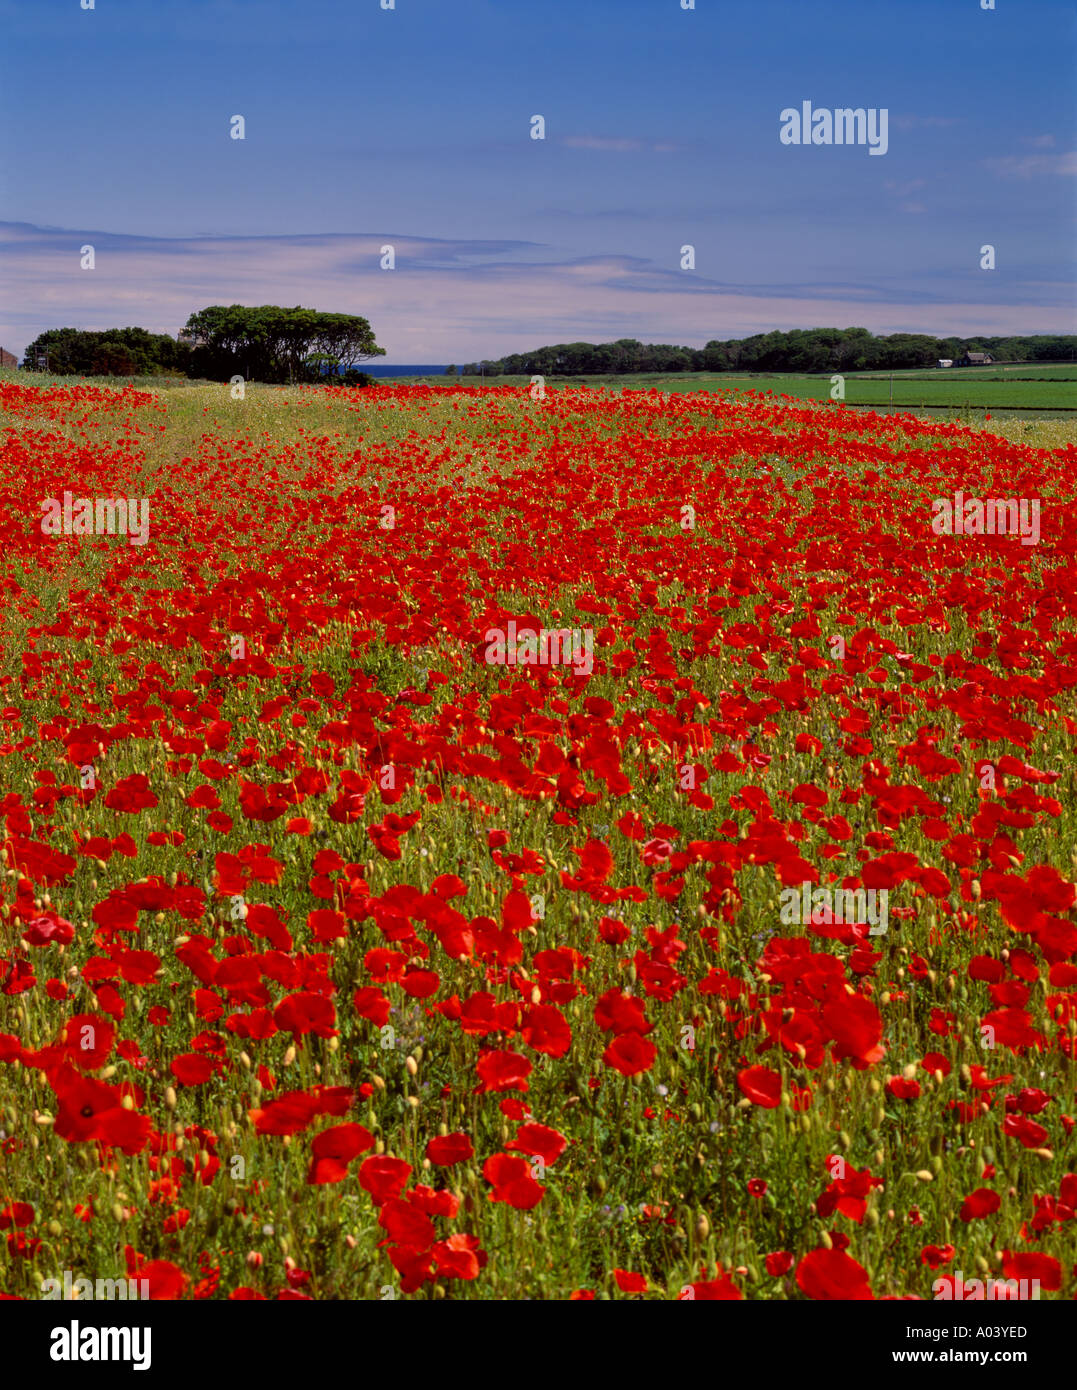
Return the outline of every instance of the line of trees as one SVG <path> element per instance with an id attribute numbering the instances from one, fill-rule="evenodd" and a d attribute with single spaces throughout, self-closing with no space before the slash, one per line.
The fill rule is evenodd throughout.
<path id="1" fill-rule="evenodd" d="M 186 373 L 189 354 L 187 345 L 166 334 L 154 334 L 138 326 L 95 331 L 62 328 L 48 330 L 37 337 L 26 350 L 23 367 L 30 370 L 44 369 L 46 358 L 48 371 L 57 375 L 108 376 L 162 375 Z"/>
<path id="2" fill-rule="evenodd" d="M 44 331 L 26 350 L 23 367 L 33 370 L 46 367 L 53 374 L 89 376 L 179 375 L 224 380 L 239 374 L 246 380 L 270 383 L 313 381 L 332 373 L 334 381 L 368 384 L 374 379 L 356 369 L 360 362 L 387 352 L 377 345 L 369 320 L 359 316 L 265 305 L 255 306 L 211 306 L 191 315 L 178 338 L 134 328 L 89 331 L 67 328 Z"/>
<path id="3" fill-rule="evenodd" d="M 939 359 L 959 359 L 967 351 L 989 352 L 997 361 L 1018 362 L 1056 361 L 1077 358 L 1077 335 L 989 336 L 968 339 L 903 333 L 876 337 L 864 328 L 822 328 L 807 330 L 776 331 L 741 339 L 711 340 L 702 349 L 660 344 L 645 344 L 631 338 L 600 344 L 580 342 L 554 345 L 460 367 L 462 375 L 562 375 L 689 372 L 846 372 L 933 367 Z"/>

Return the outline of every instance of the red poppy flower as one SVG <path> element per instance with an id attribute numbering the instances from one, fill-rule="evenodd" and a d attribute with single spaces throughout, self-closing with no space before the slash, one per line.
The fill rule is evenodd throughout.
<path id="1" fill-rule="evenodd" d="M 514 1139 L 505 1146 L 508 1149 L 540 1157 L 546 1167 L 552 1166 L 567 1147 L 567 1139 L 556 1130 L 540 1124 L 521 1124 Z"/>
<path id="2" fill-rule="evenodd" d="M 253 1109 L 248 1112 L 258 1134 L 285 1135 L 295 1134 L 308 1126 L 319 1113 L 317 1100 L 314 1096 L 303 1091 L 294 1091 L 283 1094 L 262 1107 Z"/>
<path id="3" fill-rule="evenodd" d="M 472 1143 L 466 1134 L 459 1132 L 431 1138 L 426 1147 L 426 1156 L 434 1164 L 440 1166 L 449 1166 L 469 1160 L 474 1154 Z"/>
<path id="4" fill-rule="evenodd" d="M 387 1233 L 389 1239 L 401 1245 L 409 1246 L 421 1251 L 427 1251 L 433 1243 L 437 1234 L 434 1222 L 423 1212 L 413 1204 L 395 1197 L 390 1197 L 382 1204 L 378 1223 Z"/>
<path id="5" fill-rule="evenodd" d="M 400 981 L 401 987 L 405 993 L 414 998 L 427 998 L 436 992 L 440 981 L 439 975 L 434 971 L 411 969 L 405 972 Z"/>
<path id="6" fill-rule="evenodd" d="M 539 1003 L 526 1007 L 521 1017 L 520 1032 L 523 1042 L 535 1051 L 551 1057 L 563 1057 L 571 1047 L 573 1034 L 571 1029 L 560 1010 L 553 1006 Z"/>
<path id="7" fill-rule="evenodd" d="M 883 1028 L 881 1016 L 875 1005 L 863 995 L 848 995 L 824 1005 L 823 1021 L 834 1040 L 834 1059 L 849 1058 L 862 1065 L 872 1064 L 882 1059 L 886 1052 L 880 1043 Z"/>
<path id="8" fill-rule="evenodd" d="M 51 944 L 68 945 L 75 937 L 75 925 L 51 912 L 31 919 L 22 933 L 22 939 L 28 946 L 41 947 Z"/>
<path id="9" fill-rule="evenodd" d="M 13 1226 L 17 1228 L 30 1226 L 33 1222 L 35 1217 L 33 1205 L 23 1202 L 9 1202 L 7 1206 L 0 1210 L 0 1230 L 4 1230 Z"/>
<path id="10" fill-rule="evenodd" d="M 532 1063 L 521 1054 L 507 1050 L 488 1050 L 481 1055 L 476 1065 L 476 1070 L 482 1083 L 481 1090 L 488 1092 L 515 1090 L 526 1092 L 529 1088 L 527 1078 L 532 1069 Z"/>
<path id="11" fill-rule="evenodd" d="M 60 1036 L 60 1041 L 69 1060 L 82 1071 L 94 1071 L 104 1067 L 112 1051 L 116 1034 L 115 1026 L 107 1019 L 97 1014 L 78 1014 L 71 1017 L 65 1024 Z"/>
<path id="12" fill-rule="evenodd" d="M 284 997 L 274 1010 L 273 1019 L 278 1028 L 291 1033 L 295 1037 L 302 1037 L 308 1033 L 327 1038 L 336 1036 L 338 1031 L 333 1026 L 336 1015 L 333 1003 L 322 995 L 310 992 L 301 992 Z"/>
<path id="13" fill-rule="evenodd" d="M 526 1160 L 502 1153 L 488 1157 L 483 1167 L 483 1175 L 493 1186 L 494 1190 L 489 1195 L 489 1200 L 496 1203 L 502 1202 L 519 1210 L 530 1210 L 541 1201 L 546 1189 L 536 1181 Z"/>
<path id="14" fill-rule="evenodd" d="M 358 1014 L 379 1026 L 386 1024 L 390 1016 L 391 1004 L 389 998 L 378 989 L 372 986 L 358 988 L 353 995 L 353 1004 Z"/>
<path id="15" fill-rule="evenodd" d="M 959 1213 L 959 1218 L 965 1222 L 986 1217 L 999 1210 L 1001 1203 L 999 1195 L 991 1189 L 983 1188 L 978 1188 L 963 1200 Z"/>
<path id="16" fill-rule="evenodd" d="M 717 1277 L 708 1281 L 698 1281 L 685 1286 L 689 1293 L 682 1289 L 678 1299 L 686 1301 L 690 1300 L 727 1301 L 738 1301 L 743 1299 L 742 1293 L 719 1265 Z"/>
<path id="17" fill-rule="evenodd" d="M 639 1074 L 650 1069 L 657 1055 L 657 1048 L 650 1040 L 634 1032 L 618 1034 L 607 1047 L 603 1054 L 603 1060 L 606 1065 L 626 1076 Z"/>
<path id="18" fill-rule="evenodd" d="M 121 779 L 104 798 L 104 805 L 111 809 L 130 814 L 134 814 L 141 810 L 155 807 L 159 804 L 157 796 L 151 791 L 147 775 L 138 773 Z"/>
<path id="19" fill-rule="evenodd" d="M 181 1085 L 192 1086 L 204 1084 L 215 1074 L 216 1068 L 209 1058 L 200 1054 L 182 1054 L 173 1059 L 170 1065 L 170 1072 Z"/>
<path id="20" fill-rule="evenodd" d="M 344 912 L 326 908 L 312 910 L 308 915 L 307 922 L 315 940 L 319 942 L 327 942 L 348 937 L 348 923 Z"/>
<path id="21" fill-rule="evenodd" d="M 78 1072 L 69 1067 L 53 1074 L 52 1083 L 59 1101 L 59 1107 L 52 1131 L 67 1142 L 84 1142 L 96 1140 L 112 1145 L 129 1154 L 140 1152 L 145 1146 L 152 1126 L 151 1119 L 124 1105 L 124 1091 L 80 1076 Z M 133 1098 L 128 1087 L 126 1095 Z"/>
<path id="22" fill-rule="evenodd" d="M 172 1301 L 182 1298 L 190 1281 L 187 1275 L 176 1265 L 170 1261 L 161 1259 L 146 1261 L 128 1245 L 125 1249 L 128 1277 L 147 1282 L 149 1299 L 157 1301 Z"/>
<path id="23" fill-rule="evenodd" d="M 619 988 L 613 988 L 600 996 L 596 1003 L 594 1015 L 599 1028 L 616 1033 L 632 1032 L 643 1034 L 650 1032 L 653 1026 L 645 1018 L 643 1001 L 637 997 L 624 994 Z"/>
<path id="24" fill-rule="evenodd" d="M 1060 1291 L 1062 1286 L 1062 1269 L 1059 1259 L 1040 1252 L 1013 1253 L 1008 1250 L 1003 1250 L 1002 1271 L 1005 1278 L 1039 1282 L 1041 1289 L 1049 1292 Z"/>
<path id="25" fill-rule="evenodd" d="M 374 1146 L 374 1136 L 364 1127 L 355 1123 L 347 1123 L 324 1130 L 314 1137 L 311 1146 L 312 1160 L 306 1180 L 311 1186 L 341 1182 L 347 1175 L 349 1163 L 361 1153 Z"/>
<path id="26" fill-rule="evenodd" d="M 796 1277 L 798 1285 L 811 1299 L 864 1301 L 873 1299 L 866 1270 L 843 1250 L 819 1248 L 804 1256 L 797 1266 Z"/>
<path id="27" fill-rule="evenodd" d="M 435 1243 L 430 1249 L 439 1277 L 469 1280 L 476 1278 L 488 1260 L 486 1254 L 481 1248 L 477 1237 L 463 1233 L 454 1233 L 445 1240 Z"/>
<path id="28" fill-rule="evenodd" d="M 764 1108 L 776 1108 L 780 1103 L 782 1086 L 780 1074 L 764 1066 L 754 1066 L 742 1070 L 738 1073 L 737 1082 L 742 1093 L 754 1104 Z"/>
<path id="29" fill-rule="evenodd" d="M 375 1205 L 380 1206 L 391 1198 L 398 1197 L 406 1185 L 412 1171 L 411 1166 L 403 1160 L 384 1155 L 368 1157 L 359 1168 L 359 1184 L 369 1193 Z"/>

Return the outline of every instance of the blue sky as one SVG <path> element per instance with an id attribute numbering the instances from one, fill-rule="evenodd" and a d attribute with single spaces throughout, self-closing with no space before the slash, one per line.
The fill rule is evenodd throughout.
<path id="1" fill-rule="evenodd" d="M 624 337 L 693 344 L 777 328 L 862 325 L 876 332 L 992 333 L 1076 331 L 1077 7 L 1064 0 L 898 0 L 696 0 L 692 11 L 673 0 L 403 0 L 385 11 L 378 0 L 94 0 L 0 0 L 0 344 L 18 353 L 44 327 L 138 325 L 175 334 L 192 311 L 211 303 L 293 303 L 367 315 L 391 362 L 477 360 L 554 341 Z M 817 108 L 860 107 L 888 110 L 888 151 L 874 157 L 865 146 L 782 146 L 779 113 L 808 100 Z M 996 247 L 997 270 L 979 269 L 983 244 Z M 79 247 L 95 246 L 95 269 L 80 270 Z M 396 269 L 379 269 L 382 245 L 395 246 Z M 529 138 L 534 114 L 546 118 L 546 140 Z M 234 114 L 244 115 L 246 139 L 228 137 Z M 679 266 L 684 244 L 695 246 L 695 270 Z"/>

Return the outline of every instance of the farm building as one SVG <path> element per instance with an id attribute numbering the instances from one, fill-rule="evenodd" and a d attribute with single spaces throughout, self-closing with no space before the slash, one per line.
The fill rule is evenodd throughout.
<path id="1" fill-rule="evenodd" d="M 937 368 L 951 368 L 954 364 L 952 359 L 939 359 L 937 362 Z"/>
<path id="2" fill-rule="evenodd" d="M 17 367 L 18 360 L 16 356 L 4 349 L 0 348 L 0 368 L 12 368 Z"/>
<path id="3" fill-rule="evenodd" d="M 974 352 L 966 351 L 963 357 L 957 360 L 957 366 L 982 366 L 992 364 L 994 360 L 990 353 L 982 352 Z"/>

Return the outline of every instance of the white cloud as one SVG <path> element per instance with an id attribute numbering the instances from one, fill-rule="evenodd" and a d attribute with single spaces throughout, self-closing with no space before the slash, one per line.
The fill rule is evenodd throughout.
<path id="1" fill-rule="evenodd" d="M 668 153 L 675 152 L 679 146 L 667 141 L 650 141 L 626 137 L 605 137 L 586 135 L 565 136 L 561 142 L 566 147 L 609 152 L 645 152 Z"/>
<path id="2" fill-rule="evenodd" d="M 1071 177 L 1077 175 L 1077 150 L 1065 153 L 1046 155 L 1006 156 L 983 160 L 985 166 L 1003 177 L 1032 178 L 1038 176 L 1058 176 Z"/>

